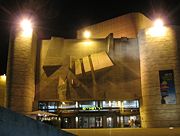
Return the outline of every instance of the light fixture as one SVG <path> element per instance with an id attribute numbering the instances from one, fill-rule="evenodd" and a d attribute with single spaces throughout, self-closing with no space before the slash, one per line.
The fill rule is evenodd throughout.
<path id="1" fill-rule="evenodd" d="M 158 37 L 163 36 L 165 35 L 166 29 L 164 26 L 164 23 L 162 19 L 159 18 L 155 20 L 153 24 L 153 28 L 152 26 L 147 32 L 147 34 L 149 34 L 154 37 Z"/>
<path id="2" fill-rule="evenodd" d="M 20 23 L 20 27 L 22 31 L 22 36 L 27 37 L 28 37 L 32 36 L 33 28 L 32 29 L 32 24 L 31 20 L 27 19 L 23 19 Z"/>
<path id="3" fill-rule="evenodd" d="M 155 20 L 154 23 L 154 27 L 158 28 L 159 27 L 163 27 L 164 25 L 164 21 L 163 23 L 162 19 L 159 19 L 159 18 Z"/>
<path id="4" fill-rule="evenodd" d="M 91 37 L 91 32 L 87 30 L 86 31 L 85 30 L 83 34 L 84 38 L 86 38 L 87 39 Z"/>

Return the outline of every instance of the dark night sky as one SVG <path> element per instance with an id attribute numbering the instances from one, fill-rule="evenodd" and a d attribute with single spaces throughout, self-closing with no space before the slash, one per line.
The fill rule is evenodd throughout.
<path id="1" fill-rule="evenodd" d="M 67 38 L 76 38 L 76 30 L 85 26 L 89 25 L 109 19 L 131 12 L 140 12 L 153 19 L 158 16 L 160 16 L 166 20 L 170 24 L 176 25 L 180 25 L 180 17 L 179 19 L 180 11 L 180 0 L 93 0 L 33 0 L 0 0 L 0 41 L 1 39 L 0 46 L 0 74 L 4 74 L 6 71 L 6 66 L 8 46 L 9 34 L 10 28 L 13 24 L 14 20 L 19 16 L 25 13 L 30 13 L 34 16 L 36 16 L 36 25 L 38 29 L 38 34 L 40 38 L 52 36 L 61 36 Z"/>

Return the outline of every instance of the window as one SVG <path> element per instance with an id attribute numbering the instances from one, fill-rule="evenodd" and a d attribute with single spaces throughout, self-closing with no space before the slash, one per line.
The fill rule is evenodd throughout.
<path id="1" fill-rule="evenodd" d="M 38 107 L 39 109 L 43 110 L 48 109 L 47 102 L 39 102 Z"/>
<path id="2" fill-rule="evenodd" d="M 111 101 L 102 101 L 101 100 L 100 105 L 102 105 L 102 107 L 111 107 Z"/>
<path id="3" fill-rule="evenodd" d="M 58 106 L 56 105 L 59 103 L 55 102 L 47 102 L 49 101 L 45 102 L 47 101 L 43 102 L 42 101 L 38 103 L 38 109 L 44 111 L 52 112 L 56 112 Z"/>
<path id="4" fill-rule="evenodd" d="M 132 101 L 123 101 L 123 107 L 126 108 L 139 108 L 139 104 L 138 100 L 134 100 Z"/>
<path id="5" fill-rule="evenodd" d="M 79 102 L 79 107 L 82 108 L 93 107 L 98 106 L 98 102 L 96 101 L 83 101 Z"/>
<path id="6" fill-rule="evenodd" d="M 77 104 L 78 106 L 77 102 L 60 102 L 58 109 L 59 108 L 64 109 L 73 108 L 77 108 Z"/>

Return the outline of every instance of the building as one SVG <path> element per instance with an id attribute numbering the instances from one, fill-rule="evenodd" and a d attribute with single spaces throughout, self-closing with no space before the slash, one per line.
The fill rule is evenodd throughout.
<path id="1" fill-rule="evenodd" d="M 77 39 L 66 39 L 58 37 L 53 37 L 50 39 L 45 39 L 38 43 L 35 33 L 29 37 L 22 35 L 22 31 L 17 28 L 12 32 L 11 45 L 9 51 L 7 74 L 7 107 L 15 111 L 25 114 L 32 111 L 41 110 L 58 114 L 61 121 L 61 128 L 90 128 L 113 127 L 129 127 L 129 123 L 134 119 L 136 126 L 149 127 L 159 127 L 180 126 L 180 73 L 179 42 L 178 38 L 179 34 L 179 27 L 169 26 L 158 26 L 158 29 L 152 26 L 152 21 L 140 13 L 131 13 L 90 26 L 77 31 Z M 82 34 L 84 30 L 88 30 L 92 32 L 92 38 L 88 39 L 83 39 Z M 51 118 L 41 117 L 40 120 L 49 120 Z"/>

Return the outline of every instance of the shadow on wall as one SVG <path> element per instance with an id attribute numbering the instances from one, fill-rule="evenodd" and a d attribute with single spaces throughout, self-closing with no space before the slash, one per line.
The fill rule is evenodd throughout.
<path id="1" fill-rule="evenodd" d="M 0 136 L 73 136 L 73 134 L 60 130 L 57 129 L 51 126 L 44 124 L 41 122 L 37 121 L 25 116 L 19 114 L 11 111 L 7 109 L 0 107 Z"/>

